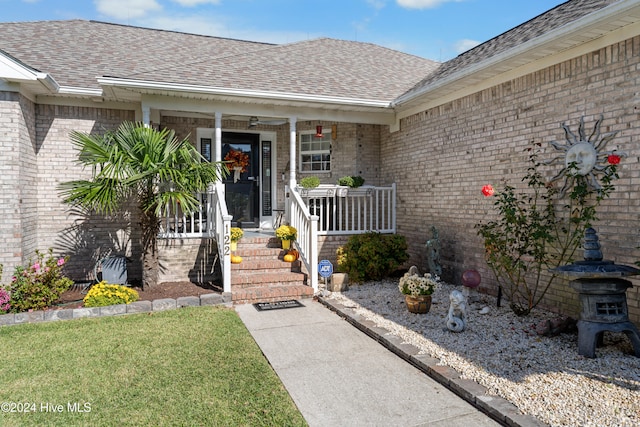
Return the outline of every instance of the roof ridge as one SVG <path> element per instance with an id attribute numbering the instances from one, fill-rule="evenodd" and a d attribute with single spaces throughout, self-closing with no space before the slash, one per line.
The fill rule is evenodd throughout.
<path id="1" fill-rule="evenodd" d="M 79 20 L 84 22 L 124 27 L 149 31 L 153 31 L 167 33 L 172 33 L 200 37 L 216 39 L 235 41 L 241 42 L 249 44 L 271 45 L 272 46 L 278 44 L 249 40 L 245 40 L 233 38 L 186 32 L 182 31 L 174 30 L 161 29 L 149 27 L 145 27 L 127 24 L 116 23 L 104 21 L 94 20 Z M 42 21 L 45 22 L 55 22 L 53 21 Z M 57 22 L 66 22 L 64 20 Z"/>

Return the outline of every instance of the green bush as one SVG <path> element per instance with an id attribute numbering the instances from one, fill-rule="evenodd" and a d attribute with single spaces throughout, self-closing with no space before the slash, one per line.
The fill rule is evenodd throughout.
<path id="1" fill-rule="evenodd" d="M 338 185 L 345 186 L 347 186 L 351 188 L 355 188 L 359 187 L 363 185 L 365 181 L 361 176 L 345 176 L 338 179 Z"/>
<path id="2" fill-rule="evenodd" d="M 14 275 L 9 286 L 11 294 L 10 307 L 10 312 L 22 312 L 30 310 L 40 310 L 51 306 L 59 299 L 61 295 L 71 287 L 73 281 L 62 274 L 62 267 L 69 259 L 64 257 L 56 258 L 52 255 L 53 249 L 49 249 L 48 258 L 36 250 L 37 259 L 26 267 L 22 266 L 17 266 L 14 271 Z"/>
<path id="3" fill-rule="evenodd" d="M 320 179 L 316 176 L 307 176 L 309 177 L 302 178 L 300 181 L 300 185 L 304 188 L 309 189 L 318 187 L 320 184 Z"/>
<path id="4" fill-rule="evenodd" d="M 121 304 L 128 304 L 138 300 L 139 296 L 135 290 L 122 285 L 108 284 L 105 280 L 91 287 L 91 288 L 83 300 L 83 302 L 85 307 L 98 307 Z"/>
<path id="5" fill-rule="evenodd" d="M 349 279 L 359 283 L 369 280 L 378 280 L 391 274 L 403 263 L 409 259 L 405 237 L 401 235 L 385 235 L 373 232 L 350 236 L 347 244 L 337 249 L 337 256 L 338 270 L 349 274 Z"/>

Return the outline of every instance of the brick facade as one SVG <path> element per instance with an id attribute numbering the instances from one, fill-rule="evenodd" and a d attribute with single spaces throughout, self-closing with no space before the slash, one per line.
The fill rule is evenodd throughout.
<path id="1" fill-rule="evenodd" d="M 548 143 L 553 140 L 564 141 L 564 131 L 560 126 L 564 122 L 577 134 L 580 117 L 584 116 L 588 136 L 599 116 L 604 115 L 602 133 L 619 131 L 617 137 L 607 146 L 607 150 L 617 148 L 629 155 L 619 167 L 620 179 L 615 182 L 616 190 L 610 199 L 604 201 L 598 212 L 601 219 L 596 224 L 605 257 L 618 263 L 632 264 L 640 259 L 638 239 L 638 219 L 640 172 L 638 165 L 640 153 L 640 115 L 637 89 L 640 85 L 640 37 L 628 40 L 419 113 L 402 120 L 400 131 L 382 136 L 381 157 L 382 178 L 398 184 L 398 233 L 405 235 L 410 243 L 411 262 L 426 267 L 425 242 L 431 237 L 430 226 L 436 226 L 440 230 L 441 254 L 445 279 L 459 284 L 463 270 L 474 268 L 481 272 L 483 285 L 495 293 L 494 280 L 484 261 L 482 243 L 474 228 L 475 224 L 493 215 L 492 200 L 483 198 L 480 192 L 482 185 L 489 183 L 500 189 L 504 179 L 517 188 L 524 188 L 521 180 L 528 165 L 526 149 L 531 142 L 543 144 L 543 159 L 559 154 Z M 555 310 L 576 314 L 579 305 L 576 293 L 563 282 L 550 289 L 544 305 Z M 634 280 L 636 287 L 628 291 L 630 317 L 637 322 L 640 318 L 639 282 Z M 549 169 L 549 178 L 559 171 Z"/>

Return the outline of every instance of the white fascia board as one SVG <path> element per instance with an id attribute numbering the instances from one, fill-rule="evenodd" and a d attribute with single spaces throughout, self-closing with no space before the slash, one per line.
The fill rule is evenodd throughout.
<path id="1" fill-rule="evenodd" d="M 623 15 L 628 11 L 638 8 L 638 0 L 622 0 L 596 12 L 582 17 L 565 25 L 519 45 L 462 70 L 413 92 L 407 93 L 399 97 L 390 104 L 395 107 L 400 107 L 405 104 L 418 98 L 429 92 L 446 86 L 454 82 L 511 59 L 562 38 L 584 30 L 584 29 L 600 23 L 605 22 L 609 19 L 618 15 Z"/>
<path id="2" fill-rule="evenodd" d="M 114 86 L 126 88 L 131 88 L 153 90 L 196 93 L 205 95 L 234 96 L 241 98 L 257 98 L 278 100 L 285 101 L 295 101 L 312 102 L 339 105 L 347 105 L 364 107 L 385 108 L 389 108 L 391 104 L 389 101 L 383 101 L 364 99 L 333 97 L 317 95 L 262 91 L 190 85 L 149 81 L 99 77 L 97 82 L 103 86 Z"/>
<path id="3" fill-rule="evenodd" d="M 23 64 L 12 57 L 1 52 L 0 53 L 0 78 L 8 81 L 19 82 L 27 82 L 38 81 L 51 92 L 55 93 L 59 88 L 59 86 L 53 78 L 47 73 L 40 72 Z"/>

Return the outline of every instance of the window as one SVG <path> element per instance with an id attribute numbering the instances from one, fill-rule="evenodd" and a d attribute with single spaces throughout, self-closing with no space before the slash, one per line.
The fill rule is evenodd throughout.
<path id="1" fill-rule="evenodd" d="M 331 145 L 331 132 L 324 132 L 323 137 L 316 137 L 316 131 L 311 131 L 307 132 L 301 132 L 299 136 L 300 142 L 300 168 L 301 172 L 315 172 L 330 171 Z"/>

